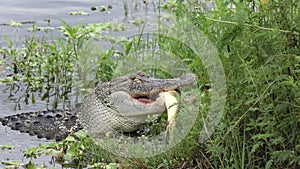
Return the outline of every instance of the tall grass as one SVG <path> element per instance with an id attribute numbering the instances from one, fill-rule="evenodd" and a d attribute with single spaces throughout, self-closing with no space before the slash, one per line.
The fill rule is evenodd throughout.
<path id="1" fill-rule="evenodd" d="M 198 25 L 217 46 L 222 58 L 227 77 L 228 92 L 226 113 L 217 130 L 211 140 L 207 142 L 205 152 L 208 153 L 209 161 L 217 168 L 296 168 L 300 166 L 299 155 L 300 155 L 299 146 L 300 141 L 299 120 L 300 103 L 299 96 L 300 85 L 299 80 L 300 76 L 299 71 L 299 29 L 300 5 L 298 1 L 254 1 L 248 2 L 226 1 L 216 1 L 216 10 L 203 13 L 200 9 L 194 11 L 191 20 Z M 227 7 L 229 3 L 233 3 L 236 7 L 234 10 Z"/>

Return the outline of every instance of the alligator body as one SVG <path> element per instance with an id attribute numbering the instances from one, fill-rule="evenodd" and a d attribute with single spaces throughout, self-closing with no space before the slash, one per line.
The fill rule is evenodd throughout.
<path id="1" fill-rule="evenodd" d="M 152 78 L 143 72 L 136 72 L 138 73 L 131 74 L 116 78 L 109 82 L 103 83 L 96 87 L 92 93 L 85 96 L 82 104 L 79 108 L 72 111 L 65 111 L 61 110 L 33 112 L 24 113 L 0 118 L 2 124 L 16 130 L 38 136 L 39 138 L 43 138 L 61 140 L 67 136 L 70 131 L 76 131 L 82 129 L 89 135 L 94 137 L 102 135 L 109 131 L 118 132 L 129 132 L 137 130 L 144 123 L 148 115 L 160 114 L 166 111 L 166 107 L 163 92 L 177 90 L 182 86 L 188 85 L 196 80 L 196 76 L 193 74 L 185 74 L 178 78 L 168 79 L 158 79 Z"/>

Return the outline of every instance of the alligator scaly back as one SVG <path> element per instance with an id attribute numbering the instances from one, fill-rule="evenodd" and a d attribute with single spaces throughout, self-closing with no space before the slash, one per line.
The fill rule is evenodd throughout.
<path id="1" fill-rule="evenodd" d="M 80 125 L 77 122 L 77 118 L 74 112 L 59 110 L 52 111 L 48 110 L 33 112 L 29 112 L 8 116 L 1 118 L 0 119 L 1 124 L 9 127 L 13 130 L 17 130 L 24 133 L 28 133 L 31 135 L 35 135 L 39 138 L 54 139 L 58 141 L 63 139 L 68 136 L 71 131 L 77 131 L 81 129 Z"/>

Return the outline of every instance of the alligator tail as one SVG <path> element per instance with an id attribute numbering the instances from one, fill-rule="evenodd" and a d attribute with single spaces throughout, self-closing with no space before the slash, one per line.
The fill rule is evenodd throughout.
<path id="1" fill-rule="evenodd" d="M 34 135 L 40 138 L 53 139 L 57 141 L 60 141 L 67 137 L 71 132 L 75 132 L 82 129 L 80 125 L 77 121 L 77 117 L 75 112 L 71 112 L 63 110 L 56 110 L 52 111 L 48 110 L 33 112 L 29 112 L 8 116 L 1 118 L 0 117 L 0 121 L 3 126 L 7 126 L 14 130 L 19 131 L 23 133 L 29 133 L 29 135 Z"/>

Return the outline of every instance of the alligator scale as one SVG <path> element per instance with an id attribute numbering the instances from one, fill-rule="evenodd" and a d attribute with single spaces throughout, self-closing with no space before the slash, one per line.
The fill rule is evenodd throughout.
<path id="1" fill-rule="evenodd" d="M 165 104 L 165 100 L 163 92 L 178 90 L 182 86 L 188 85 L 196 80 L 196 75 L 192 74 L 185 74 L 178 78 L 168 79 L 158 79 L 152 78 L 143 72 L 136 72 L 138 73 L 131 74 L 116 78 L 109 82 L 103 83 L 96 87 L 92 93 L 85 96 L 80 107 L 74 110 L 70 111 L 57 110 L 53 111 L 44 111 L 23 113 L 6 117 L 0 118 L 0 120 L 4 126 L 8 126 L 12 129 L 38 136 L 39 138 L 43 138 L 61 140 L 67 136 L 70 131 L 76 131 L 82 129 L 89 135 L 93 136 L 97 136 L 109 131 L 126 132 L 136 131 L 140 126 L 144 124 L 148 115 L 159 114 L 166 112 L 167 108 Z"/>

